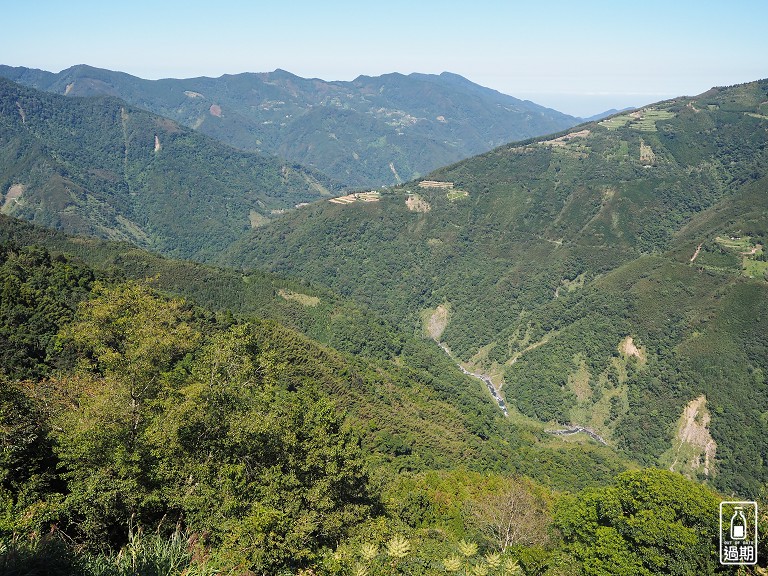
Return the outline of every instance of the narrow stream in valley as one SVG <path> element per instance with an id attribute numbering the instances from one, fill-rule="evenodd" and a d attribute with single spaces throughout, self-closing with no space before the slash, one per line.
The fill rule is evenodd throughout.
<path id="1" fill-rule="evenodd" d="M 484 382 L 494 399 L 506 417 L 509 414 L 503 398 L 499 395 L 489 376 L 482 374 L 471 372 L 467 370 L 460 364 L 456 362 L 457 365 L 464 374 L 474 377 Z M 439 345 L 450 358 L 455 361 L 447 345 L 443 343 L 439 343 Z"/>
<path id="2" fill-rule="evenodd" d="M 485 383 L 492 396 L 506 417 L 508 415 L 508 411 L 504 400 L 497 391 L 489 376 L 469 371 L 456 361 L 447 345 L 443 343 L 437 343 L 444 351 L 457 365 L 463 373 L 478 379 Z M 595 431 L 585 427 L 577 425 L 571 425 L 566 428 L 554 430 L 544 430 L 549 434 L 562 436 L 583 433 L 589 436 L 600 444 L 607 445 L 607 442 Z"/>
<path id="3" fill-rule="evenodd" d="M 607 445 L 607 442 L 598 434 L 594 431 L 588 428 L 580 426 L 569 426 L 568 428 L 555 430 L 545 430 L 546 433 L 554 435 L 570 435 L 578 433 L 585 433 L 596 441 L 604 445 Z"/>

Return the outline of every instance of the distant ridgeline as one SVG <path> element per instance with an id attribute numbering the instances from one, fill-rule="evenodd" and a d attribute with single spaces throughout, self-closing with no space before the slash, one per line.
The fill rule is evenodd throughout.
<path id="1" fill-rule="evenodd" d="M 768 265 L 765 248 L 768 237 L 768 80 L 708 91 L 694 98 L 677 98 L 549 136 L 511 144 L 429 174 L 426 180 L 382 191 L 377 202 L 318 203 L 251 232 L 250 238 L 235 245 L 221 261 L 244 267 L 268 265 L 272 271 L 321 283 L 378 311 L 386 320 L 408 331 L 423 325 L 423 333 L 445 344 L 468 369 L 490 375 L 509 407 L 536 419 L 588 427 L 617 448 L 645 463 L 680 470 L 725 489 L 755 494 L 768 479 L 762 456 L 768 452 Z"/>
<path id="2" fill-rule="evenodd" d="M 135 106 L 161 115 L 241 149 L 276 155 L 319 170 L 349 187 L 376 187 L 408 181 L 432 170 L 511 141 L 558 131 L 577 124 L 580 119 L 485 88 L 454 74 L 389 74 L 378 77 L 361 76 L 352 82 L 333 82 L 301 78 L 280 69 L 270 73 L 227 75 L 217 78 L 145 80 L 123 73 L 79 65 L 56 74 L 34 69 L 0 66 L 0 75 L 30 87 L 70 96 L 114 95 Z"/>

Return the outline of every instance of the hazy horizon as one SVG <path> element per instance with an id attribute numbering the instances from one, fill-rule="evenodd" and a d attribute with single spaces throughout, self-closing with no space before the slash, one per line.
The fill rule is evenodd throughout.
<path id="1" fill-rule="evenodd" d="M 317 4 L 302 0 L 286 5 L 261 5 L 235 0 L 224 0 L 216 4 L 136 1 L 129 10 L 84 0 L 64 4 L 43 0 L 36 5 L 36 12 L 44 16 L 29 26 L 28 10 L 18 3 L 4 9 L 9 22 L 25 22 L 25 26 L 13 26 L 0 37 L 0 63 L 57 72 L 80 63 L 124 72 L 147 79 L 206 76 L 285 69 L 297 75 L 331 81 L 396 72 L 457 73 L 478 84 L 576 116 L 587 117 L 612 108 L 639 106 L 676 96 L 698 94 L 714 86 L 730 85 L 768 77 L 763 25 L 768 19 L 768 3 L 745 0 L 703 7 L 687 0 L 675 3 L 648 0 L 639 11 L 635 6 L 593 0 L 577 4 L 551 0 L 528 5 L 482 0 L 472 3 L 426 1 L 418 4 L 398 0 L 374 6 L 345 1 Z"/>

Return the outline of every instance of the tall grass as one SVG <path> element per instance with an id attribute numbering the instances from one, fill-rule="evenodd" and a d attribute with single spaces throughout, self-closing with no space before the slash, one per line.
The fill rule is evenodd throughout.
<path id="1" fill-rule="evenodd" d="M 33 539 L 12 538 L 0 539 L 0 573 L 4 576 L 206 576 L 213 576 L 220 573 L 205 562 L 196 560 L 187 535 L 179 531 L 166 538 L 155 534 L 145 535 L 140 529 L 130 531 L 128 543 L 117 553 L 105 554 L 79 553 L 73 545 L 55 534 Z"/>
<path id="2" fill-rule="evenodd" d="M 74 548 L 60 538 L 52 535 L 47 535 L 41 538 L 27 539 L 17 537 L 7 538 L 0 538 L 0 574 L 7 576 L 79 575 L 83 574 Z"/>

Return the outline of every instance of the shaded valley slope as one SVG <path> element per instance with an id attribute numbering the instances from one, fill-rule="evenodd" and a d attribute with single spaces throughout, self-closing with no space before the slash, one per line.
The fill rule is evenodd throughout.
<path id="1" fill-rule="evenodd" d="M 167 119 L 130 106 L 113 97 L 69 98 L 38 91 L 0 78 L 0 203 L 3 212 L 50 227 L 112 239 L 127 240 L 139 245 L 181 257 L 211 258 L 250 228 L 264 223 L 275 214 L 303 202 L 330 195 L 338 185 L 319 173 L 269 157 L 239 151 Z"/>

